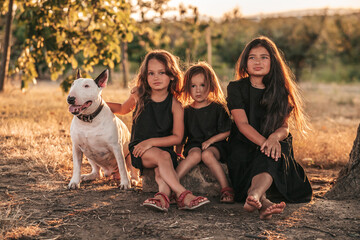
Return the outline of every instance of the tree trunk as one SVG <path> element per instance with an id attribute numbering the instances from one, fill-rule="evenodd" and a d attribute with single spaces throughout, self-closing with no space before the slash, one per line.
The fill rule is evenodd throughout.
<path id="1" fill-rule="evenodd" d="M 345 167 L 339 172 L 339 175 L 334 187 L 326 194 L 326 197 L 330 199 L 347 199 L 354 198 L 359 199 L 360 195 L 360 124 L 357 131 L 357 136 L 354 142 L 353 147 L 350 154 L 349 161 Z"/>
<path id="2" fill-rule="evenodd" d="M 0 92 L 3 92 L 5 88 L 5 85 L 7 81 L 8 68 L 10 59 L 10 54 L 11 46 L 10 42 L 11 38 L 11 27 L 13 15 L 13 0 L 10 0 L 9 3 L 8 11 L 6 19 L 5 37 L 4 42 L 4 51 L 2 55 L 0 69 Z"/>
<path id="3" fill-rule="evenodd" d="M 210 65 L 212 65 L 212 49 L 211 34 L 211 30 L 210 26 L 208 27 L 207 27 L 206 31 L 206 35 L 207 51 L 207 60 Z"/>
<path id="4" fill-rule="evenodd" d="M 123 87 L 126 88 L 128 87 L 129 69 L 128 64 L 128 52 L 127 54 L 128 47 L 127 42 L 123 41 L 121 41 L 121 59 L 123 71 Z"/>

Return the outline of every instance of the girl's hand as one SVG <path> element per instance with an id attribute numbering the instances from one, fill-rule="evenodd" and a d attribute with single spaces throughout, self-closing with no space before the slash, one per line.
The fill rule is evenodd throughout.
<path id="1" fill-rule="evenodd" d="M 145 140 L 134 146 L 133 152 L 132 152 L 135 157 L 142 157 L 142 156 L 146 151 L 152 147 L 151 142 L 149 139 L 147 140 Z"/>
<path id="2" fill-rule="evenodd" d="M 269 137 L 269 138 L 265 140 L 265 141 L 261 146 L 260 151 L 269 157 L 273 158 L 276 162 L 281 156 L 281 146 L 279 141 L 275 138 Z"/>
<path id="3" fill-rule="evenodd" d="M 208 140 L 202 143 L 202 150 L 206 150 L 212 143 L 212 142 Z"/>

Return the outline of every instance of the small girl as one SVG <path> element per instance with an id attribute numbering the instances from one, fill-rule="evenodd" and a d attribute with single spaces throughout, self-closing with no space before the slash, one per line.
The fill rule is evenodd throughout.
<path id="1" fill-rule="evenodd" d="M 184 152 L 185 160 L 182 160 L 176 170 L 180 179 L 190 171 L 191 169 L 202 161 L 211 171 L 218 181 L 221 187 L 221 193 L 220 202 L 225 203 L 234 203 L 234 198 L 233 191 L 229 184 L 222 167 L 219 161 L 225 162 L 227 149 L 227 143 L 226 139 L 230 133 L 231 121 L 227 112 L 225 98 L 220 86 L 217 76 L 211 66 L 204 62 L 200 62 L 190 67 L 185 74 L 183 92 L 183 98 L 184 102 L 189 104 L 184 111 L 185 134 L 184 139 L 187 139 L 184 148 Z M 179 147 L 176 152 L 182 152 Z"/>
<path id="2" fill-rule="evenodd" d="M 143 205 L 148 207 L 157 209 L 161 211 L 168 211 L 169 205 L 169 197 L 171 190 L 176 193 L 177 202 L 179 209 L 194 209 L 210 202 L 206 197 L 196 197 L 181 185 L 174 169 L 177 165 L 177 157 L 173 146 L 179 144 L 183 137 L 184 126 L 183 123 L 183 109 L 181 103 L 177 100 L 180 96 L 180 92 L 182 80 L 182 73 L 178 65 L 177 58 L 165 50 L 153 50 L 147 54 L 140 67 L 136 80 L 136 87 L 132 89 L 130 97 L 122 104 L 114 103 L 107 103 L 114 113 L 123 114 L 128 113 L 135 108 L 133 115 L 133 121 L 129 148 L 133 167 L 140 169 L 141 175 L 144 168 L 154 168 L 155 174 L 155 179 L 159 187 L 159 191 L 154 198 L 150 198 L 144 201 Z"/>
<path id="3" fill-rule="evenodd" d="M 236 67 L 236 73 L 237 81 L 230 82 L 227 89 L 228 93 L 228 106 L 234 120 L 229 139 L 231 153 L 228 162 L 230 176 L 235 192 L 235 201 L 245 201 L 244 209 L 250 212 L 259 209 L 260 219 L 270 219 L 272 215 L 281 213 L 287 205 L 283 202 L 274 205 L 267 197 L 266 193 L 276 193 L 290 202 L 305 202 L 311 200 L 312 189 L 304 170 L 295 160 L 293 154 L 292 137 L 289 131 L 288 121 L 292 120 L 299 131 L 303 133 L 307 128 L 307 123 L 303 111 L 301 99 L 291 71 L 286 64 L 275 44 L 268 37 L 258 37 L 248 43 L 239 58 Z"/>

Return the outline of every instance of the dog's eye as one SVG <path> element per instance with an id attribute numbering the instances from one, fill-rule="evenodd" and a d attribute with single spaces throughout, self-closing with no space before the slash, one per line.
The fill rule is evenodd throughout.
<path id="1" fill-rule="evenodd" d="M 89 88 L 89 85 L 85 84 L 87 85 L 84 85 L 85 88 Z"/>

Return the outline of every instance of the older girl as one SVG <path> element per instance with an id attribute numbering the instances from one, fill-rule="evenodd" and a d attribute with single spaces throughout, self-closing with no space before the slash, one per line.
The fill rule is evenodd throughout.
<path id="1" fill-rule="evenodd" d="M 311 186 L 302 167 L 294 160 L 292 144 L 292 137 L 289 131 L 289 122 L 292 121 L 300 132 L 306 130 L 307 125 L 298 88 L 289 69 L 275 44 L 268 37 L 258 37 L 248 43 L 239 58 L 236 68 L 236 76 L 238 80 L 228 83 L 228 106 L 234 120 L 229 140 L 231 152 L 228 164 L 231 179 L 235 192 L 235 199 L 240 202 L 245 200 L 244 209 L 250 212 L 259 209 L 260 219 L 270 219 L 272 215 L 281 213 L 285 207 L 285 201 L 275 205 L 268 198 L 267 193 L 276 194 L 289 202 L 303 202 L 310 201 L 312 194 Z"/>

